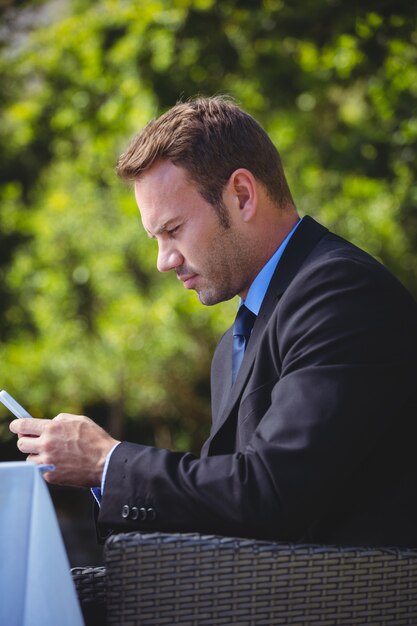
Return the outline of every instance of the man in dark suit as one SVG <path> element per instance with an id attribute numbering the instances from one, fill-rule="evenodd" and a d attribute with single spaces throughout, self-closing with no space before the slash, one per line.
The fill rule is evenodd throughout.
<path id="1" fill-rule="evenodd" d="M 19 446 L 35 462 L 56 464 L 56 471 L 45 475 L 52 482 L 101 487 L 98 523 L 102 531 L 132 529 L 209 532 L 269 539 L 365 545 L 417 545 L 417 458 L 414 452 L 417 432 L 417 306 L 408 293 L 389 272 L 367 254 L 333 234 L 307 216 L 300 220 L 282 170 L 280 158 L 268 136 L 251 117 L 225 98 L 204 98 L 178 105 L 150 124 L 136 137 L 119 161 L 118 170 L 122 178 L 133 181 L 144 228 L 158 243 L 158 270 L 175 272 L 186 288 L 195 289 L 202 303 L 209 305 L 240 295 L 241 303 L 236 323 L 221 339 L 212 362 L 212 431 L 199 456 L 114 440 L 86 417 L 62 414 L 51 421 L 17 420 L 10 427 L 20 435 Z"/>

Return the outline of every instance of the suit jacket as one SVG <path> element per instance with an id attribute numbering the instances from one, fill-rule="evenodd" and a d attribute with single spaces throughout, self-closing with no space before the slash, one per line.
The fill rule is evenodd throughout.
<path id="1" fill-rule="evenodd" d="M 195 531 L 278 540 L 363 545 L 417 546 L 417 305 L 400 283 L 377 261 L 306 216 L 293 235 L 275 271 L 258 316 L 235 384 L 231 385 L 232 329 L 221 338 L 212 361 L 212 430 L 200 456 L 122 442 L 111 456 L 99 518 L 100 529 L 135 530 Z"/>

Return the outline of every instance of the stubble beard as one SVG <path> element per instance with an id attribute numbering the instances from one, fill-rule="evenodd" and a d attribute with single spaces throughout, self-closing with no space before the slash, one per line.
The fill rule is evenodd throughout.
<path id="1" fill-rule="evenodd" d="M 229 300 L 246 291 L 251 282 L 253 250 L 248 249 L 247 244 L 230 228 L 223 231 L 223 236 L 213 242 L 210 258 L 207 263 L 207 271 L 200 275 L 207 285 L 200 288 L 196 285 L 196 290 L 199 300 L 203 305 L 210 306 Z"/>

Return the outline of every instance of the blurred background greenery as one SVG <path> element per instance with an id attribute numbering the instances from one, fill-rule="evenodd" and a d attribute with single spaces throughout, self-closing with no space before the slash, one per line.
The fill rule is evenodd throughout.
<path id="1" fill-rule="evenodd" d="M 409 0 L 364 0 L 355 4 L 341 0 L 68 0 L 26 1 L 0 0 L 0 387 L 8 390 L 35 416 L 51 417 L 61 411 L 88 414 L 117 436 L 160 446 L 197 451 L 208 431 L 210 418 L 209 373 L 211 356 L 217 339 L 230 323 L 236 302 L 205 308 L 171 276 L 158 275 L 155 268 L 156 247 L 143 233 L 131 189 L 115 177 L 115 161 L 130 139 L 149 120 L 182 99 L 198 94 L 229 93 L 263 124 L 280 151 L 300 214 L 308 213 L 379 258 L 417 295 L 417 106 L 417 5 Z M 0 408 L 0 436 L 3 461 L 12 454 L 7 411 Z"/>

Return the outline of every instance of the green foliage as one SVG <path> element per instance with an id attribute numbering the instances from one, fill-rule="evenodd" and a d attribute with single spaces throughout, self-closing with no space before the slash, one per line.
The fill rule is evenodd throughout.
<path id="1" fill-rule="evenodd" d="M 209 425 L 209 363 L 216 340 L 229 323 L 235 303 L 205 309 L 170 276 L 158 276 L 155 270 L 156 249 L 141 229 L 131 190 L 115 178 L 114 163 L 128 141 L 148 120 L 180 99 L 197 94 L 230 93 L 262 122 L 280 150 L 300 213 L 310 213 L 383 260 L 417 294 L 417 218 L 416 147 L 417 41 L 416 10 L 412 2 L 364 2 L 355 10 L 341 0 L 290 1 L 210 0 L 162 0 L 147 2 L 128 0 L 53 0 L 34 3 L 7 3 L 0 13 L 0 321 L 1 386 L 15 394 L 35 415 L 53 416 L 57 411 L 90 412 L 119 436 L 135 426 L 142 440 L 168 446 L 197 448 Z"/>

